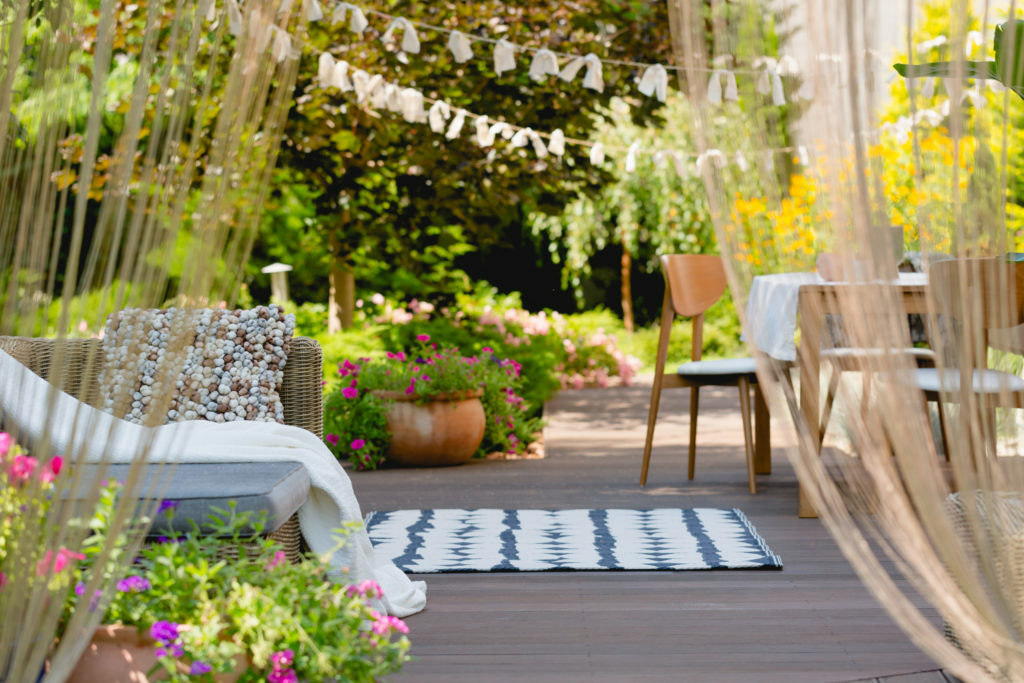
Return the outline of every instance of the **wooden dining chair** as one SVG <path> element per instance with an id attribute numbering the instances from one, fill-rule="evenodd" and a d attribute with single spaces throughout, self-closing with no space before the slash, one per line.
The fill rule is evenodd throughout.
<path id="1" fill-rule="evenodd" d="M 646 483 L 661 393 L 664 387 L 688 387 L 690 391 L 689 451 L 688 478 L 694 479 L 699 390 L 703 386 L 737 386 L 739 392 L 750 493 L 756 493 L 756 487 L 751 412 L 751 386 L 758 390 L 754 359 L 748 358 L 701 360 L 704 312 L 722 297 L 727 287 L 725 271 L 720 255 L 662 255 L 661 261 L 666 283 L 662 311 L 654 381 L 651 395 L 640 482 L 643 487 Z M 665 368 L 672 325 L 676 315 L 692 319 L 692 344 L 691 359 L 674 370 L 666 373 Z"/>

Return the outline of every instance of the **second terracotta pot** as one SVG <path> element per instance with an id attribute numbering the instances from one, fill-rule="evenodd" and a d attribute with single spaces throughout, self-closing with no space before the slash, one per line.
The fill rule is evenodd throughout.
<path id="1" fill-rule="evenodd" d="M 470 460 L 482 441 L 485 429 L 485 414 L 480 398 L 482 391 L 435 396 L 428 403 L 419 404 L 399 392 L 373 392 L 379 397 L 391 400 L 386 418 L 392 441 L 387 454 L 388 461 L 407 466 L 442 466 L 462 464 Z"/>

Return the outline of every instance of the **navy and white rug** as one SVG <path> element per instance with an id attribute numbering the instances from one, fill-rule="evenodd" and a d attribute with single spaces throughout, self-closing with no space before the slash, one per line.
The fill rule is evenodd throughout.
<path id="1" fill-rule="evenodd" d="M 377 553 L 393 560 L 398 567 L 408 573 L 575 570 L 678 570 L 782 568 L 782 563 L 739 509 L 686 508 L 645 510 L 609 509 L 535 510 L 463 509 L 436 509 L 371 512 L 366 519 L 367 530 Z"/>

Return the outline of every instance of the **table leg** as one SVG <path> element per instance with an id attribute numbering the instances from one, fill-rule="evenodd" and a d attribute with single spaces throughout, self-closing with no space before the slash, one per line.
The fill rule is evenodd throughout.
<path id="1" fill-rule="evenodd" d="M 756 474 L 771 474 L 770 415 L 766 401 L 759 383 L 754 386 L 755 445 L 754 460 Z"/>
<path id="2" fill-rule="evenodd" d="M 804 422 L 815 449 L 819 451 L 821 447 L 819 430 L 820 412 L 819 398 L 820 390 L 820 348 L 824 316 L 822 303 L 811 293 L 801 291 L 799 295 L 798 314 L 801 333 L 799 353 L 800 379 L 800 404 Z M 798 485 L 798 515 L 802 518 L 816 518 L 817 513 L 810 501 L 802 483 Z"/>

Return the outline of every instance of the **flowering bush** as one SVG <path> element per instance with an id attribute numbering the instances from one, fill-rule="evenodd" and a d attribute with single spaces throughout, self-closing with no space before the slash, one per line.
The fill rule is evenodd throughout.
<path id="1" fill-rule="evenodd" d="M 250 526 L 259 532 L 261 522 L 231 509 L 213 518 L 213 536 L 201 536 L 197 530 L 144 547 L 129 574 L 117 582 L 104 621 L 130 625 L 153 638 L 156 657 L 171 680 L 212 680 L 215 674 L 247 667 L 241 680 L 265 680 L 271 683 L 322 680 L 371 681 L 398 669 L 406 659 L 408 629 L 400 619 L 381 615 L 369 603 L 383 593 L 374 581 L 345 587 L 327 580 L 324 561 L 306 558 L 300 564 L 289 564 L 281 547 L 271 540 L 243 538 L 243 530 Z M 80 582 L 75 591 L 79 599 L 88 591 Z M 166 501 L 161 506 L 172 516 L 174 504 Z"/>
<path id="2" fill-rule="evenodd" d="M 46 548 L 40 541 L 52 501 L 54 482 L 63 467 L 63 459 L 57 455 L 44 462 L 29 455 L 13 441 L 9 434 L 0 432 L 0 591 L 12 580 L 19 579 L 19 590 L 24 593 L 30 592 L 36 583 L 45 581 L 54 592 L 71 585 L 68 570 L 85 557 L 81 554 L 64 547 Z"/>
<path id="3" fill-rule="evenodd" d="M 338 377 L 325 399 L 324 415 L 327 444 L 338 457 L 350 459 L 358 469 L 376 469 L 384 460 L 390 439 L 386 421 L 388 398 L 376 392 L 398 392 L 422 403 L 440 395 L 479 390 L 487 421 L 484 438 L 478 453 L 484 454 L 497 450 L 520 454 L 533 439 L 540 426 L 539 420 L 529 417 L 529 404 L 520 394 L 522 366 L 510 358 L 500 358 L 491 347 L 484 347 L 478 355 L 463 356 L 455 347 L 439 348 L 438 343 L 431 343 L 429 334 L 417 334 L 415 351 L 387 352 L 384 358 L 351 360 L 347 359 L 338 365 Z"/>

